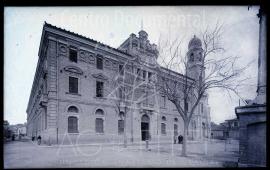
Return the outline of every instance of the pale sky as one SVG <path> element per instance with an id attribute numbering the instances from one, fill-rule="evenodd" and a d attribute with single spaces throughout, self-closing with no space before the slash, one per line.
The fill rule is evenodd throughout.
<path id="1" fill-rule="evenodd" d="M 166 35 L 170 32 L 172 37 L 178 36 L 183 39 L 183 50 L 187 50 L 187 44 L 194 34 L 198 35 L 207 25 L 211 27 L 219 21 L 225 24 L 223 42 L 224 46 L 227 50 L 225 55 L 240 56 L 239 66 L 244 65 L 251 61 L 254 61 L 245 73 L 250 79 L 240 93 L 241 97 L 245 99 L 254 99 L 256 95 L 258 59 L 259 21 L 257 15 L 259 7 L 254 5 L 249 11 L 247 6 L 193 6 L 161 7 L 157 6 L 148 7 L 143 7 L 4 7 L 4 119 L 9 121 L 12 124 L 22 123 L 26 122 L 26 110 L 36 69 L 38 58 L 38 53 L 43 25 L 45 21 L 51 24 L 93 39 L 104 43 L 116 48 L 132 33 L 138 34 L 142 25 L 144 30 L 148 33 L 148 37 L 151 43 L 158 44 L 159 36 Z M 230 98 L 227 94 L 219 90 L 214 90 L 209 93 L 209 104 L 211 108 L 211 120 L 216 123 L 220 123 L 227 119 L 235 118 L 234 108 L 238 105 L 239 97 L 234 95 Z"/>

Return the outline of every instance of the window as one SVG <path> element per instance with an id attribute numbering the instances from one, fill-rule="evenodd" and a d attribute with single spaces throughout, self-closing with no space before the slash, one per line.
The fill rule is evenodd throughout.
<path id="1" fill-rule="evenodd" d="M 118 120 L 118 134 L 123 134 L 124 132 L 124 120 Z"/>
<path id="2" fill-rule="evenodd" d="M 73 77 L 69 77 L 69 93 L 78 93 L 78 78 Z"/>
<path id="3" fill-rule="evenodd" d="M 97 68 L 97 69 L 101 69 L 102 71 L 103 67 L 103 59 L 99 57 L 97 57 L 97 64 L 96 62 L 97 66 L 96 64 Z"/>
<path id="4" fill-rule="evenodd" d="M 144 82 L 146 78 L 146 72 L 147 71 L 143 70 L 143 78 Z"/>
<path id="5" fill-rule="evenodd" d="M 124 75 L 124 70 L 123 65 L 119 65 L 119 73 L 120 75 Z"/>
<path id="6" fill-rule="evenodd" d="M 68 133 L 78 133 L 78 121 L 77 117 L 71 116 L 69 117 L 68 118 Z"/>
<path id="7" fill-rule="evenodd" d="M 137 75 L 140 76 L 140 72 L 141 72 L 140 68 L 137 68 Z"/>
<path id="8" fill-rule="evenodd" d="M 178 134 L 178 128 L 177 124 L 174 124 L 174 136 L 177 136 Z"/>
<path id="9" fill-rule="evenodd" d="M 162 121 L 166 121 L 166 117 L 164 116 L 162 116 Z"/>
<path id="10" fill-rule="evenodd" d="M 44 108 L 45 116 L 45 129 L 47 129 L 47 108 Z"/>
<path id="11" fill-rule="evenodd" d="M 103 119 L 101 118 L 96 118 L 95 122 L 96 128 L 95 126 L 96 132 L 97 133 L 104 133 L 103 124 Z"/>
<path id="12" fill-rule="evenodd" d="M 234 122 L 234 126 L 237 127 L 238 125 L 238 123 L 236 122 Z"/>
<path id="13" fill-rule="evenodd" d="M 70 106 L 68 109 L 68 112 L 71 112 L 78 113 L 78 108 L 74 106 Z"/>
<path id="14" fill-rule="evenodd" d="M 73 62 L 77 63 L 77 51 L 72 49 L 69 49 L 69 58 L 71 62 Z"/>
<path id="15" fill-rule="evenodd" d="M 119 88 L 119 97 L 120 99 L 124 99 L 124 95 L 123 88 Z"/>
<path id="16" fill-rule="evenodd" d="M 201 104 L 201 113 L 203 113 L 203 104 Z"/>
<path id="17" fill-rule="evenodd" d="M 150 82 L 152 77 L 152 73 L 150 72 L 148 72 L 148 81 Z"/>
<path id="18" fill-rule="evenodd" d="M 166 134 L 166 124 L 165 123 L 161 123 L 161 132 L 162 134 Z"/>
<path id="19" fill-rule="evenodd" d="M 177 122 L 178 122 L 178 118 L 174 118 L 174 121 Z"/>
<path id="20" fill-rule="evenodd" d="M 97 81 L 96 84 L 96 97 L 103 97 L 104 93 L 103 95 L 104 87 L 104 83 L 102 82 Z"/>
<path id="21" fill-rule="evenodd" d="M 194 54 L 192 52 L 190 56 L 190 61 L 194 61 Z"/>
<path id="22" fill-rule="evenodd" d="M 97 109 L 96 113 L 95 114 L 99 116 L 104 116 L 104 111 L 100 109 Z"/>
<path id="23" fill-rule="evenodd" d="M 165 108 L 166 106 L 166 97 L 165 96 L 161 96 L 161 107 Z"/>

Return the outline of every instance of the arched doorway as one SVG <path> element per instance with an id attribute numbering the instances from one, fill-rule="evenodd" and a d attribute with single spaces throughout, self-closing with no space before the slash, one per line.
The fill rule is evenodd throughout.
<path id="1" fill-rule="evenodd" d="M 144 114 L 141 119 L 141 135 L 142 141 L 148 140 L 150 135 L 149 129 L 150 125 L 150 119 L 148 115 Z"/>

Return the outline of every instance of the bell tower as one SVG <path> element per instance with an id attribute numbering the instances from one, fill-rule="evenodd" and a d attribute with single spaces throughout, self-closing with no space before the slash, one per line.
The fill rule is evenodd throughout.
<path id="1" fill-rule="evenodd" d="M 194 35 L 194 36 L 190 41 L 188 45 L 187 60 L 187 68 L 186 73 L 187 71 L 187 76 L 194 79 L 198 82 L 200 80 L 204 80 L 205 76 L 205 68 L 203 64 L 203 53 L 202 44 L 201 40 Z M 201 77 L 200 79 L 200 75 L 201 73 Z"/>

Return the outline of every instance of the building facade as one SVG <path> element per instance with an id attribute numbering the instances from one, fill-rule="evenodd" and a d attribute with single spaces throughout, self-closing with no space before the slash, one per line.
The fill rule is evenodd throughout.
<path id="1" fill-rule="evenodd" d="M 77 143 L 100 143 L 104 142 L 109 143 L 122 143 L 125 138 L 128 143 L 143 141 L 149 139 L 152 141 L 166 141 L 173 142 L 174 136 L 183 134 L 183 121 L 175 107 L 156 87 L 158 71 L 164 72 L 169 71 L 157 64 L 157 59 L 159 54 L 156 45 L 149 42 L 148 35 L 145 31 L 141 30 L 138 37 L 133 33 L 116 49 L 96 41 L 51 25 L 45 22 L 43 29 L 40 45 L 38 62 L 27 109 L 27 136 L 36 136 L 41 135 L 43 142 L 48 144 Z M 189 139 L 199 140 L 210 136 L 210 110 L 208 104 L 208 97 L 206 94 L 198 106 L 190 124 L 189 131 Z M 188 55 L 192 57 L 189 70 L 193 75 L 189 75 L 188 81 L 196 81 L 196 75 L 202 50 L 200 40 L 195 37 L 190 41 Z M 180 81 L 184 79 L 183 75 L 172 71 L 172 75 L 175 79 Z"/>

